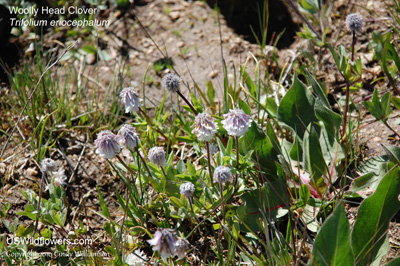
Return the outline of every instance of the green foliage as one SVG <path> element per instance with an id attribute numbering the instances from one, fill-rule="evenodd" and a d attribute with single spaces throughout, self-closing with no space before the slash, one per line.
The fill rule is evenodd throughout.
<path id="1" fill-rule="evenodd" d="M 389 115 L 393 112 L 390 106 L 391 100 L 391 96 L 390 92 L 385 93 L 381 98 L 379 98 L 377 89 L 375 89 L 373 94 L 372 101 L 364 101 L 363 103 L 364 105 L 368 110 L 377 120 L 381 120 L 384 122 L 388 119 Z"/>

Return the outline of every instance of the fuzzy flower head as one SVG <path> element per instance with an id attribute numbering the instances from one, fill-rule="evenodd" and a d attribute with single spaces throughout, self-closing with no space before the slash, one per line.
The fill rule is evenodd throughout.
<path id="1" fill-rule="evenodd" d="M 219 148 L 216 144 L 212 143 L 210 143 L 209 146 L 210 155 L 212 156 L 219 152 Z M 202 151 L 203 154 L 207 154 L 207 149 L 205 148 L 203 148 Z"/>
<path id="2" fill-rule="evenodd" d="M 167 90 L 170 92 L 175 92 L 179 91 L 181 79 L 180 77 L 174 74 L 170 73 L 169 73 L 165 75 L 162 80 L 162 86 Z"/>
<path id="3" fill-rule="evenodd" d="M 346 16 L 346 26 L 348 30 L 353 32 L 354 31 L 359 33 L 362 31 L 363 21 L 363 16 L 358 13 L 353 13 Z"/>
<path id="4" fill-rule="evenodd" d="M 119 142 L 120 138 L 108 130 L 104 130 L 97 134 L 97 138 L 95 141 L 96 150 L 96 154 L 97 154 L 107 159 L 110 159 L 114 157 L 120 152 L 121 148 Z"/>
<path id="5" fill-rule="evenodd" d="M 121 101 L 124 103 L 125 107 L 125 111 L 126 113 L 131 112 L 138 112 L 140 107 L 142 106 L 141 101 L 141 100 L 137 91 L 132 87 L 126 87 L 128 88 L 124 88 L 120 93 Z"/>
<path id="6" fill-rule="evenodd" d="M 162 166 L 164 166 L 166 162 L 166 153 L 163 148 L 164 147 L 154 147 L 149 150 L 148 155 L 149 160 L 154 164 L 155 164 L 161 167 Z"/>
<path id="7" fill-rule="evenodd" d="M 175 245 L 177 240 L 176 234 L 173 229 L 160 228 L 162 229 L 158 229 L 154 235 L 153 239 L 149 240 L 147 240 L 148 243 L 153 246 L 153 250 L 156 251 L 158 250 L 161 256 L 161 257 L 166 258 L 172 256 L 174 256 L 176 247 Z"/>
<path id="8" fill-rule="evenodd" d="M 134 251 L 134 255 L 133 253 L 130 253 L 126 258 L 125 263 L 129 265 L 130 266 L 144 266 L 147 260 L 147 256 L 144 253 L 144 252 L 138 249 Z"/>
<path id="9" fill-rule="evenodd" d="M 245 113 L 242 109 L 231 109 L 228 113 L 223 115 L 224 116 L 224 120 L 220 121 L 225 129 L 228 133 L 229 135 L 234 136 L 240 137 L 244 135 L 248 130 L 251 125 L 251 120 L 250 116 Z"/>
<path id="10" fill-rule="evenodd" d="M 56 171 L 57 167 L 54 161 L 55 160 L 53 160 L 49 158 L 46 158 L 41 161 L 41 168 L 42 172 L 43 172 L 47 173 Z"/>
<path id="11" fill-rule="evenodd" d="M 195 190 L 195 186 L 190 182 L 186 182 L 186 183 L 181 184 L 180 189 L 180 194 L 184 195 L 186 199 L 187 198 L 188 199 L 193 196 L 193 194 Z"/>
<path id="12" fill-rule="evenodd" d="M 208 113 L 204 112 L 199 114 L 195 117 L 195 121 L 193 126 L 194 128 L 192 132 L 192 133 L 196 134 L 198 139 L 201 141 L 207 141 L 207 142 L 213 139 L 214 135 L 217 131 L 218 127 L 216 123 L 215 122 L 215 118 L 211 117 Z"/>
<path id="13" fill-rule="evenodd" d="M 181 236 L 175 243 L 175 255 L 177 255 L 179 259 L 181 259 L 185 257 L 186 253 L 190 246 L 190 244 L 185 238 L 181 238 Z"/>
<path id="14" fill-rule="evenodd" d="M 67 178 L 65 174 L 65 170 L 60 168 L 57 172 L 53 172 L 53 177 L 54 187 L 63 186 L 67 185 L 66 184 L 66 180 Z M 49 190 L 50 188 L 50 184 L 48 184 L 45 189 L 45 190 Z"/>
<path id="15" fill-rule="evenodd" d="M 223 166 L 219 166 L 215 168 L 214 173 L 214 180 L 218 183 L 223 184 L 229 182 L 231 182 L 231 170 L 229 167 Z"/>
<path id="16" fill-rule="evenodd" d="M 124 124 L 118 132 L 119 140 L 120 145 L 128 148 L 133 149 L 140 143 L 135 127 L 132 126 L 128 124 Z"/>

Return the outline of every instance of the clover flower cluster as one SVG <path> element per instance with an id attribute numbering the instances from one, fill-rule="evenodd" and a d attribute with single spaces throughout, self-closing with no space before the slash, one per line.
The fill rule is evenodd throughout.
<path id="1" fill-rule="evenodd" d="M 214 175 L 214 180 L 218 183 L 223 184 L 231 182 L 231 170 L 229 167 L 223 166 L 219 166 L 215 168 Z"/>
<path id="2" fill-rule="evenodd" d="M 218 126 L 215 121 L 215 118 L 212 118 L 208 113 L 204 112 L 205 113 L 200 113 L 195 117 L 195 121 L 193 126 L 194 128 L 192 132 L 193 133 L 197 135 L 197 137 L 200 141 L 204 141 L 208 142 L 214 138 L 214 134 L 217 133 Z"/>
<path id="3" fill-rule="evenodd" d="M 133 252 L 135 253 L 130 253 L 126 258 L 124 262 L 130 266 L 141 266 L 145 265 L 145 261 L 147 260 L 147 256 L 144 253 L 144 252 L 139 249 L 138 249 Z"/>
<path id="4" fill-rule="evenodd" d="M 363 24 L 363 16 L 358 13 L 353 13 L 346 16 L 346 26 L 349 31 L 355 32 L 359 32 L 359 34 L 362 30 Z"/>
<path id="5" fill-rule="evenodd" d="M 61 186 L 65 186 L 66 184 L 66 180 L 67 178 L 65 174 L 65 170 L 63 168 L 59 168 L 57 171 L 57 165 L 56 167 L 55 161 L 50 158 L 44 158 L 41 162 L 41 171 L 52 176 L 52 178 L 55 187 Z M 45 190 L 49 190 L 51 184 L 47 184 Z"/>
<path id="6" fill-rule="evenodd" d="M 243 136 L 248 130 L 251 125 L 251 120 L 250 116 L 245 113 L 242 109 L 231 109 L 228 113 L 223 115 L 224 119 L 221 122 L 226 131 L 227 131 L 228 135 L 239 137 Z"/>
<path id="7" fill-rule="evenodd" d="M 180 82 L 182 81 L 180 77 L 174 74 L 170 73 L 169 73 L 165 75 L 162 80 L 162 87 L 163 87 L 170 92 L 178 92 L 180 88 Z"/>
<path id="8" fill-rule="evenodd" d="M 189 242 L 185 238 L 177 237 L 174 230 L 165 228 L 160 228 L 162 229 L 158 229 L 154 235 L 153 239 L 147 240 L 148 243 L 153 246 L 153 251 L 159 251 L 162 258 L 166 258 L 177 255 L 180 259 L 184 257 L 186 253 L 190 246 Z"/>
<path id="9" fill-rule="evenodd" d="M 137 91 L 132 87 L 126 87 L 128 88 L 124 88 L 120 93 L 121 101 L 124 103 L 125 107 L 125 111 L 126 113 L 133 112 L 138 112 L 140 107 L 142 106 L 141 101 L 143 100 L 139 98 L 139 95 Z"/>
<path id="10" fill-rule="evenodd" d="M 194 193 L 195 190 L 195 186 L 190 182 L 185 182 L 187 183 L 183 183 L 180 187 L 180 194 L 184 195 L 184 197 L 188 199 L 192 197 Z"/>

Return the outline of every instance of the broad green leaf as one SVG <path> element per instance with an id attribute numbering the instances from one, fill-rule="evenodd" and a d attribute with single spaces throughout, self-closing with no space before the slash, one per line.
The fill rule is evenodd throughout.
<path id="1" fill-rule="evenodd" d="M 303 83 L 296 77 L 292 86 L 284 97 L 281 101 L 278 111 L 278 121 L 288 126 L 294 130 L 299 136 L 302 140 L 304 135 L 305 131 L 309 124 L 313 121 L 318 121 L 314 113 L 314 104 L 315 100 L 311 93 Z"/>
<path id="2" fill-rule="evenodd" d="M 400 148 L 395 146 L 388 146 L 382 145 L 383 148 L 389 157 L 392 162 L 400 165 Z"/>
<path id="3" fill-rule="evenodd" d="M 351 236 L 352 247 L 357 265 L 366 265 L 374 261 L 375 258 L 385 239 L 391 218 L 400 210 L 400 203 L 398 199 L 400 188 L 400 178 L 399 167 L 395 167 L 387 173 L 380 183 L 375 193 L 364 201 L 360 206 L 355 224 Z"/>
<path id="4" fill-rule="evenodd" d="M 241 154 L 245 155 L 252 150 L 254 150 L 253 157 L 254 161 L 260 165 L 262 169 L 268 172 L 275 172 L 276 170 L 275 161 L 277 161 L 277 153 L 274 149 L 269 138 L 257 124 L 253 120 L 248 132 L 244 136 L 239 139 L 239 149 Z"/>
<path id="5" fill-rule="evenodd" d="M 326 219 L 315 240 L 314 247 L 312 252 L 313 256 L 310 265 L 314 265 L 345 266 L 354 265 L 354 258 L 350 243 L 350 225 L 347 219 L 345 210 L 342 204 L 339 204 L 331 215 Z"/>
<path id="6" fill-rule="evenodd" d="M 182 175 L 185 171 L 185 164 L 181 159 L 177 164 L 176 168 Z"/>
<path id="7" fill-rule="evenodd" d="M 304 185 L 301 185 L 299 191 L 300 197 L 302 200 L 305 206 L 306 203 L 307 204 L 308 201 L 310 197 L 310 191 L 307 185 L 306 184 L 302 184 Z"/>
<path id="8" fill-rule="evenodd" d="M 309 82 L 311 85 L 313 91 L 317 96 L 318 98 L 325 107 L 330 109 L 330 105 L 328 99 L 326 95 L 326 93 L 322 88 L 315 78 L 306 70 L 305 73 L 306 71 L 307 78 Z"/>
<path id="9" fill-rule="evenodd" d="M 239 100 L 239 108 L 243 110 L 247 115 L 251 115 L 251 110 L 249 106 L 248 107 L 247 103 L 240 99 Z"/>
<path id="10" fill-rule="evenodd" d="M 392 99 L 392 103 L 399 111 L 400 109 L 400 97 L 393 96 Z"/>
<path id="11" fill-rule="evenodd" d="M 307 129 L 305 136 L 304 134 L 303 147 L 303 165 L 304 169 L 310 173 L 311 178 L 310 183 L 313 188 L 317 189 L 320 195 L 322 195 L 326 187 L 323 177 L 326 171 L 326 165 L 319 142 L 319 137 L 313 125 L 310 125 Z"/>
<path id="12" fill-rule="evenodd" d="M 341 123 L 342 120 L 340 115 L 334 112 L 330 109 L 323 105 L 320 100 L 317 100 L 315 104 L 315 113 L 317 118 L 321 120 L 326 130 L 329 139 L 329 143 L 333 143 L 337 138 L 337 133 L 340 127 Z"/>
<path id="13" fill-rule="evenodd" d="M 264 184 L 260 191 L 259 189 L 254 189 L 241 195 L 240 197 L 244 204 L 237 209 L 237 213 L 240 220 L 244 224 L 254 231 L 260 231 L 257 220 L 261 219 L 261 209 L 266 215 L 274 217 L 277 213 L 277 209 L 285 204 L 285 190 L 280 181 L 274 181 Z M 241 228 L 245 231 L 248 230 L 245 228 Z"/>

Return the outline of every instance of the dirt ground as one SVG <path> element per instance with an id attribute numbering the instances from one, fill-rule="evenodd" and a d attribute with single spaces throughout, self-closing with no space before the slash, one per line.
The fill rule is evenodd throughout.
<path id="1" fill-rule="evenodd" d="M 210 79 L 217 91 L 217 97 L 222 95 L 224 78 L 222 57 L 225 61 L 229 80 L 233 84 L 234 73 L 239 76 L 241 66 L 245 65 L 250 74 L 256 66 L 252 54 L 258 57 L 262 54 L 272 53 L 269 46 L 262 51 L 254 41 L 251 31 L 236 33 L 232 22 L 237 14 L 233 11 L 218 16 L 213 7 L 212 0 L 209 4 L 198 1 L 168 0 L 136 1 L 132 10 L 110 10 L 103 16 L 111 22 L 110 28 L 98 28 L 99 42 L 112 59 L 108 61 L 98 61 L 89 55 L 84 59 L 86 64 L 83 70 L 83 77 L 91 77 L 88 87 L 100 84 L 105 89 L 99 93 L 104 93 L 120 70 L 125 77 L 125 86 L 145 87 L 147 97 L 156 105 L 160 102 L 163 92 L 160 85 L 161 79 L 168 69 L 155 70 L 154 65 L 168 58 L 172 59 L 174 68 L 185 83 L 184 94 L 197 93 L 193 83 L 205 89 Z M 115 186 L 123 187 L 121 182 L 111 174 L 107 162 L 97 156 L 90 136 L 71 135 L 61 139 L 50 155 L 60 166 L 64 166 L 69 178 L 67 192 L 69 203 L 79 207 L 69 214 L 73 218 L 74 212 L 81 213 L 80 208 L 87 208 L 90 212 L 99 211 L 100 206 L 95 186 L 99 186 L 112 213 L 118 221 L 123 216 L 115 200 Z M 350 47 L 350 38 L 345 37 L 344 15 L 359 11 L 366 19 L 365 34 L 358 35 L 358 55 L 362 58 L 365 65 L 365 87 L 353 95 L 353 100 L 358 101 L 372 94 L 374 87 L 383 89 L 389 86 L 381 81 L 371 84 L 374 80 L 383 75 L 378 63 L 373 60 L 368 44 L 372 30 L 386 30 L 388 13 L 383 1 L 362 0 L 354 2 L 339 0 L 335 3 L 329 23 L 332 27 L 328 37 L 333 40 L 336 47 L 341 44 Z M 22 145 L 10 147 L 0 164 L 0 175 L 11 176 L 1 189 L 0 202 L 12 202 L 12 208 L 8 214 L 11 219 L 25 207 L 25 201 L 19 191 L 29 188 L 37 192 L 40 176 L 38 167 L 32 159 L 33 155 L 29 148 Z M 380 122 L 369 124 L 374 119 L 367 113 L 362 117 L 363 125 L 360 131 L 361 139 L 369 156 L 385 153 L 380 145 L 399 145 L 399 140 Z M 279 59 L 279 67 L 267 59 L 259 63 L 262 70 L 268 69 L 273 76 L 278 77 L 281 67 L 289 63 L 305 49 L 310 48 L 306 41 L 292 35 L 284 38 L 284 44 L 275 50 Z M 316 58 L 321 57 L 317 77 L 325 82 L 332 98 L 337 99 L 344 96 L 343 81 L 334 66 L 333 60 L 327 49 L 313 51 Z M 391 250 L 387 257 L 388 259 L 400 256 L 400 232 L 399 219 L 397 215 L 389 230 Z M 104 220 L 97 215 L 75 217 L 87 223 L 89 231 L 94 233 L 103 228 Z M 287 32 L 295 32 L 301 20 L 293 11 L 287 8 L 286 12 L 292 17 L 279 18 L 279 14 L 271 15 L 271 20 L 281 21 L 292 20 L 291 28 Z M 395 111 L 388 122 L 394 128 L 400 132 L 398 117 L 400 112 Z M 269 37 L 278 35 L 282 29 L 276 28 L 275 34 L 269 32 Z M 176 98 L 168 96 L 168 104 L 174 104 Z M 123 70 L 125 65 L 130 67 L 127 71 Z M 86 43 L 80 42 L 77 48 Z M 7 169 L 13 169 L 11 175 Z M 239 18 L 244 23 L 246 18 Z M 0 228 L 3 233 L 5 228 Z"/>

